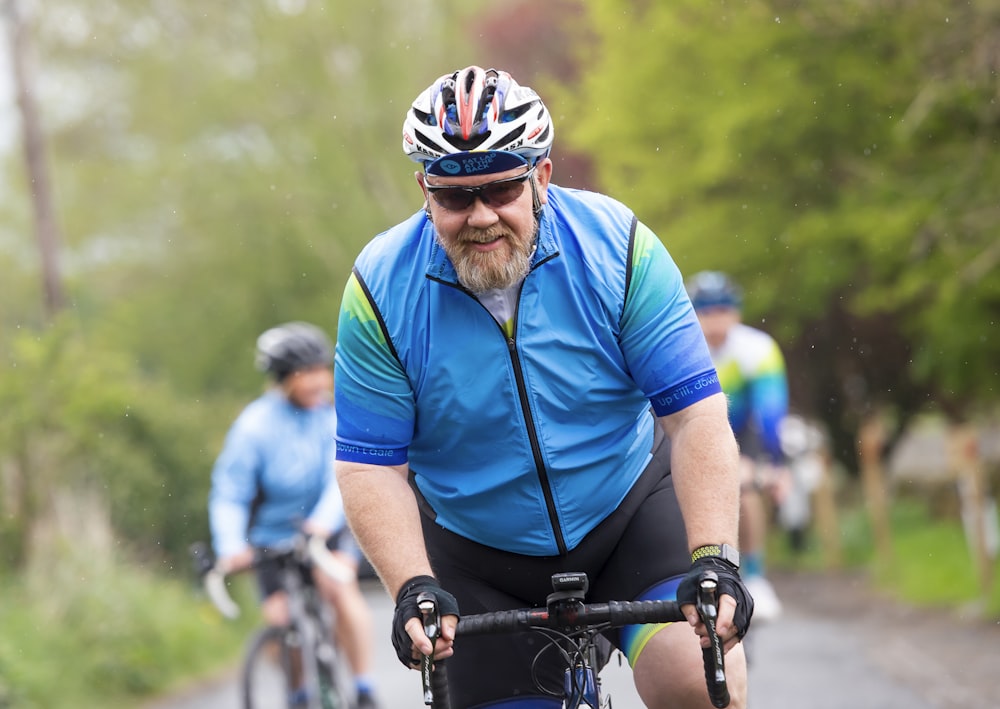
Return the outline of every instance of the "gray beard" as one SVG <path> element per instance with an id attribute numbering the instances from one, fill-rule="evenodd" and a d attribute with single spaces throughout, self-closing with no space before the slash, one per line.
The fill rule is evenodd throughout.
<path id="1" fill-rule="evenodd" d="M 449 254 L 456 271 L 458 279 L 463 287 L 475 294 L 480 294 L 490 290 L 510 288 L 524 279 L 530 270 L 531 262 L 537 243 L 538 225 L 536 221 L 535 231 L 529 248 L 524 250 L 518 245 L 508 260 L 497 267 L 489 258 L 483 259 L 481 254 L 469 251 L 461 255 Z"/>
<path id="2" fill-rule="evenodd" d="M 492 266 L 486 267 L 476 263 L 476 254 L 470 254 L 453 262 L 457 273 L 459 282 L 468 290 L 477 294 L 496 289 L 506 289 L 518 283 L 526 276 L 530 269 L 530 255 L 519 251 L 499 267 Z"/>

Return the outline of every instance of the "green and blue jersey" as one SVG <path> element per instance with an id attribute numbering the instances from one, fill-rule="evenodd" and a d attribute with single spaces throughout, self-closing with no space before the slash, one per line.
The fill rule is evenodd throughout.
<path id="1" fill-rule="evenodd" d="M 711 352 L 723 390 L 728 399 L 730 423 L 737 437 L 756 457 L 761 454 L 775 464 L 781 464 L 785 459 L 780 440 L 780 425 L 788 412 L 788 387 L 783 356 L 775 340 L 768 334 L 739 322 L 730 329 L 721 347 Z"/>

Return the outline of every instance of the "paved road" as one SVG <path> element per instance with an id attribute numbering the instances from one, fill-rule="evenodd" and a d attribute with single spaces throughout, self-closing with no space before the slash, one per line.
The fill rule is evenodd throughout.
<path id="1" fill-rule="evenodd" d="M 827 614 L 816 612 L 816 589 L 802 589 L 794 584 L 785 591 L 779 583 L 786 605 L 784 616 L 771 624 L 755 627 L 749 649 L 751 653 L 751 709 L 781 709 L 802 706 L 818 709 L 949 709 L 953 705 L 939 698 L 934 702 L 910 675 L 898 665 L 914 658 L 912 643 L 889 634 L 880 634 L 881 641 L 873 640 L 874 627 L 843 612 Z M 418 673 L 406 671 L 396 660 L 388 641 L 378 643 L 377 672 L 384 709 L 421 709 L 420 684 Z M 185 695 L 147 704 L 143 709 L 239 709 L 238 698 L 231 677 L 196 688 Z M 641 709 L 642 705 L 631 686 L 627 668 L 612 662 L 603 675 L 616 709 Z M 388 638 L 392 604 L 379 587 L 372 586 L 367 592 L 375 612 L 378 638 Z M 977 706 L 1000 707 L 1000 700 L 979 695 L 987 703 L 977 702 Z M 896 654 L 884 652 L 886 643 L 904 646 Z"/>

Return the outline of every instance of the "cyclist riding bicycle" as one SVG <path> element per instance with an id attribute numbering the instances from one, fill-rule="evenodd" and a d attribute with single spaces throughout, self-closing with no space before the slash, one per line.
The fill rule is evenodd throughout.
<path id="1" fill-rule="evenodd" d="M 781 614 L 781 603 L 773 587 L 764 574 L 764 564 L 768 515 L 762 493 L 770 496 L 775 504 L 781 504 L 792 482 L 781 437 L 781 428 L 788 414 L 788 389 L 783 355 L 775 340 L 768 333 L 741 323 L 742 291 L 726 274 L 716 271 L 703 271 L 689 278 L 687 289 L 709 346 L 723 390 L 728 398 L 730 422 L 741 448 L 740 470 L 741 494 L 739 541 L 743 566 L 741 572 L 755 603 L 755 616 L 760 620 L 773 620 Z"/>
<path id="2" fill-rule="evenodd" d="M 331 404 L 333 383 L 333 345 L 322 330 L 308 323 L 291 322 L 266 330 L 257 340 L 256 367 L 269 374 L 274 386 L 246 407 L 232 425 L 212 472 L 209 512 L 213 544 L 219 567 L 226 574 L 252 566 L 255 548 L 278 549 L 291 545 L 299 531 L 325 538 L 336 559 L 357 571 L 362 553 L 346 527 L 341 498 L 333 471 L 335 414 Z M 376 707 L 373 691 L 371 614 L 357 581 L 338 581 L 315 569 L 313 578 L 322 596 L 336 612 L 336 642 L 342 648 L 355 674 L 359 707 Z M 269 624 L 280 627 L 288 623 L 287 598 L 280 585 L 280 569 L 267 559 L 256 566 L 264 619 Z M 290 703 L 305 703 L 304 690 L 297 690 Z"/>
<path id="3" fill-rule="evenodd" d="M 564 663 L 550 652 L 533 665 L 539 639 L 526 635 L 453 638 L 458 614 L 545 605 L 553 572 L 587 572 L 592 601 L 650 598 L 682 601 L 691 625 L 637 626 L 607 634 L 632 664 L 637 690 L 648 707 L 709 707 L 699 637 L 706 633 L 695 612 L 695 580 L 706 566 L 718 572 L 722 593 L 717 629 L 726 646 L 733 707 L 746 706 L 746 671 L 741 640 L 753 608 L 737 572 L 738 454 L 718 380 L 679 272 L 661 242 L 627 207 L 603 195 L 552 185 L 553 125 L 540 96 L 502 71 L 472 66 L 440 77 L 418 96 L 404 118 L 403 150 L 423 167 L 415 175 L 425 207 L 370 242 L 357 259 L 342 301 L 336 356 L 337 473 L 351 527 L 396 604 L 392 634 L 398 657 L 408 666 L 433 650 L 418 618 L 417 595 L 431 592 L 444 616 L 435 658 L 447 659 L 451 700 L 460 707 L 561 707 L 561 702 L 537 690 L 531 673 L 544 675 L 546 686 L 562 687 Z"/>

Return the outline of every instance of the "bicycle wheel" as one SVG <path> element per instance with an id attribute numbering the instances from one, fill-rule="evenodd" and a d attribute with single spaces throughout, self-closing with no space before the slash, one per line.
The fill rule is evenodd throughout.
<path id="1" fill-rule="evenodd" d="M 282 628 L 268 627 L 257 632 L 248 644 L 244 659 L 241 682 L 244 709 L 273 709 L 289 706 L 291 662 L 291 650 L 286 641 L 287 632 Z"/>

